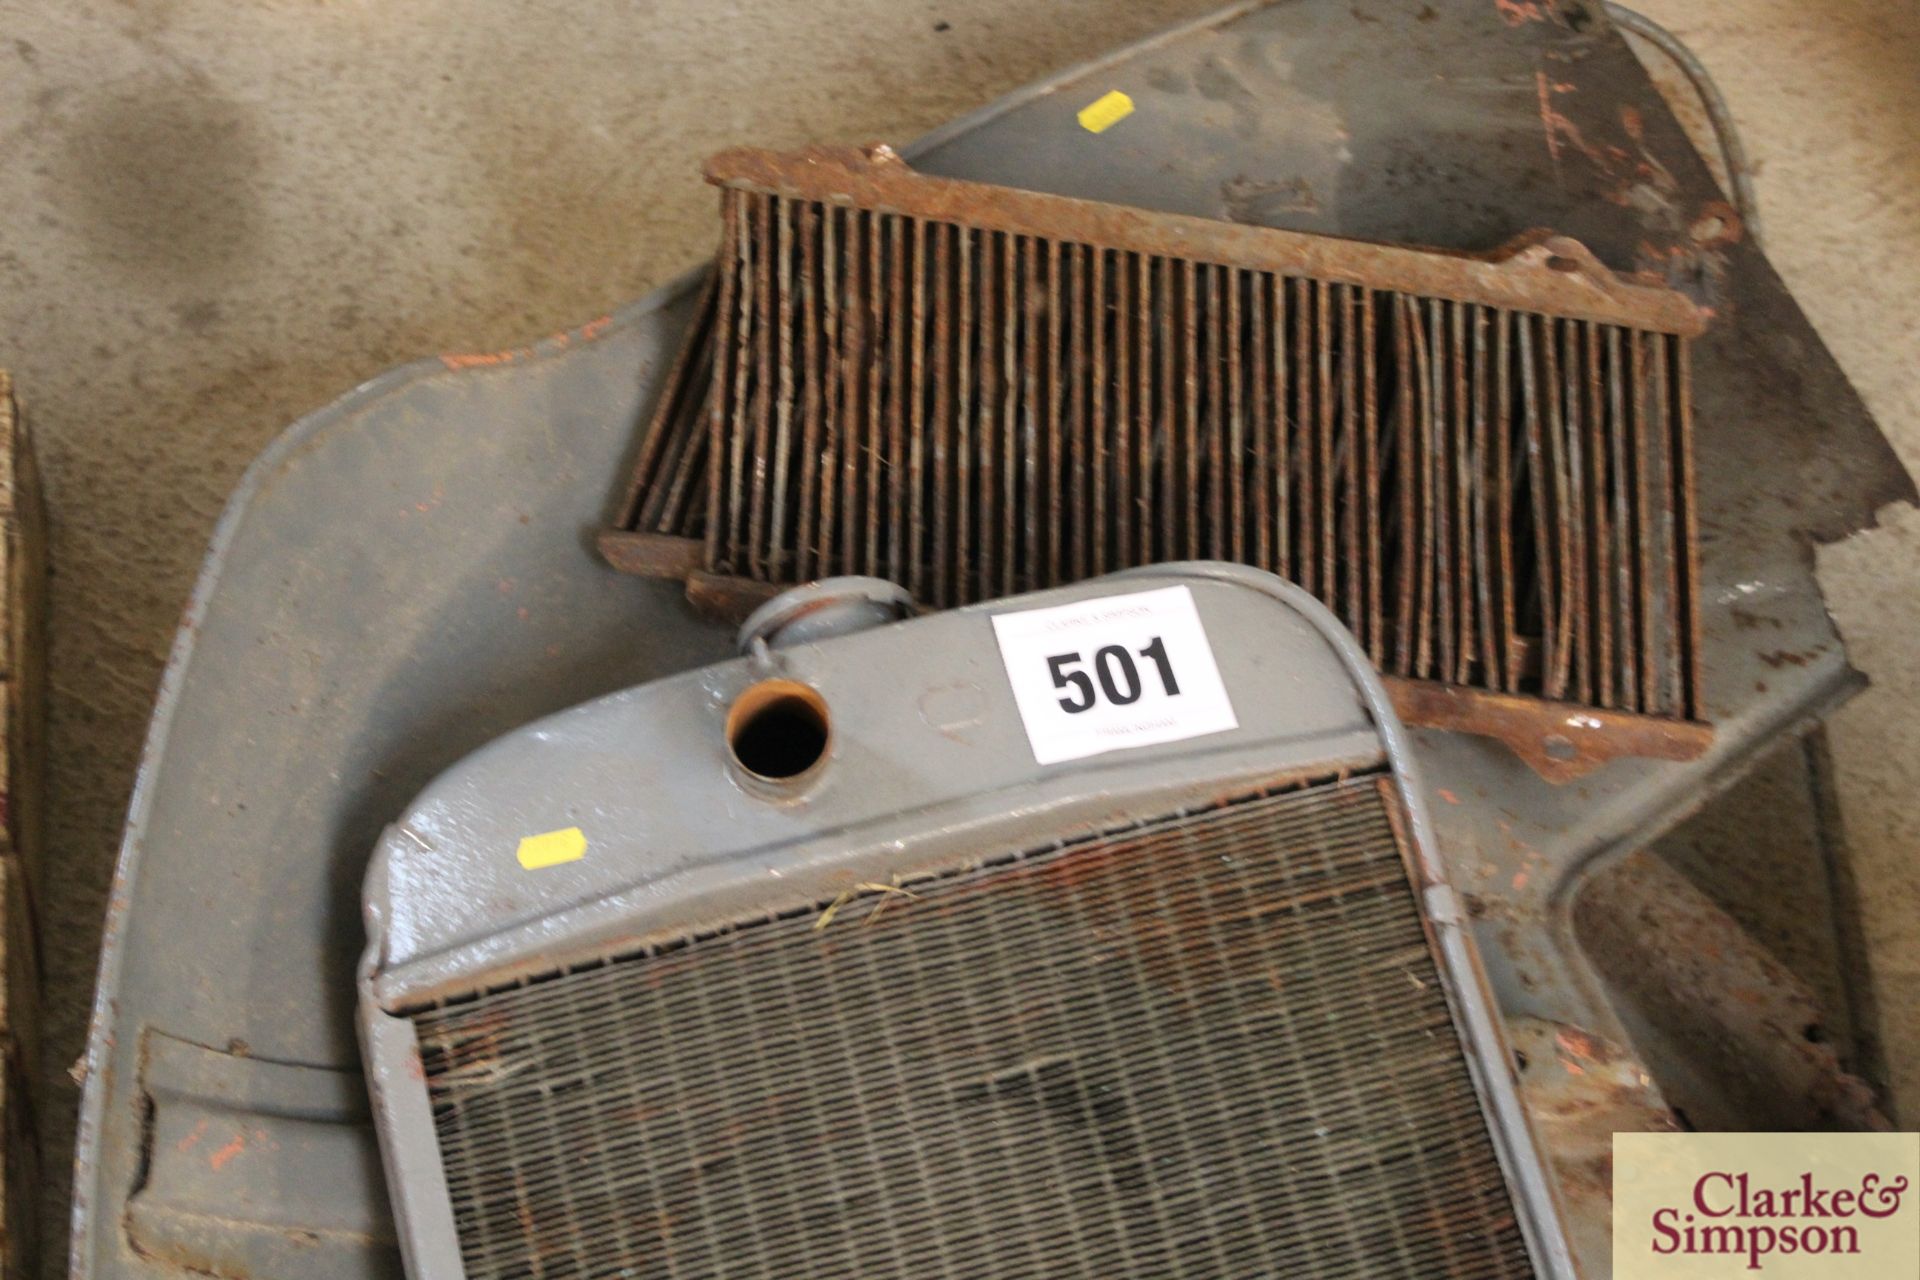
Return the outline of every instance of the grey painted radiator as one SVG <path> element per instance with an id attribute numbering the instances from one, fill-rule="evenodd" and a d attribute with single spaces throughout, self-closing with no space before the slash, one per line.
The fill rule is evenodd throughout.
<path id="1" fill-rule="evenodd" d="M 1364 657 L 1306 594 L 1245 568 L 1160 569 L 911 621 L 880 623 L 893 601 L 875 586 L 814 587 L 750 620 L 748 657 L 590 703 L 498 741 L 439 779 L 384 836 L 367 888 L 371 940 L 360 986 L 370 1077 L 410 1265 L 416 1277 L 1458 1277 L 1564 1275 L 1564 1246 L 1470 949 L 1394 745 L 1399 730 Z"/>

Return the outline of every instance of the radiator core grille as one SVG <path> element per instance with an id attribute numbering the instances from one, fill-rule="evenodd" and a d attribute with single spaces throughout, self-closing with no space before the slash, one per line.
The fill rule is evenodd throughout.
<path id="1" fill-rule="evenodd" d="M 1549 239 L 1493 260 L 1235 226 L 925 177 L 894 161 L 745 152 L 716 159 L 723 233 L 715 280 L 635 461 L 621 535 L 602 540 L 617 565 L 696 580 L 696 589 L 743 612 L 758 592 L 839 573 L 885 576 L 939 608 L 1056 586 L 1119 569 L 1190 558 L 1230 560 L 1275 572 L 1317 594 L 1389 676 L 1676 723 L 1700 719 L 1689 346 L 1700 316 L 1681 294 L 1617 279 L 1574 241 Z M 1633 744 L 1654 754 L 1697 750 L 1705 740 L 1678 732 Z"/>
<path id="2" fill-rule="evenodd" d="M 470 1277 L 726 1277 L 983 1280 L 988 1277 L 1521 1277 L 1533 1274 L 1402 861 L 1396 803 L 1384 778 L 1364 775 L 1265 795 L 915 881 L 843 904 L 822 926 L 819 904 L 420 1011 L 413 1015 L 466 1270 Z"/>

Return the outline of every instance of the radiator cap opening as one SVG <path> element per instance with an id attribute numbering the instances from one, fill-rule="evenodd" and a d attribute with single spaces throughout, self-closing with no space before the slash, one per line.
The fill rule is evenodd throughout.
<path id="1" fill-rule="evenodd" d="M 726 719 L 726 737 L 733 764 L 746 780 L 761 786 L 790 789 L 808 780 L 825 761 L 831 742 L 831 722 L 825 699 L 812 687 L 787 678 L 768 678 L 749 686 L 734 700 Z"/>

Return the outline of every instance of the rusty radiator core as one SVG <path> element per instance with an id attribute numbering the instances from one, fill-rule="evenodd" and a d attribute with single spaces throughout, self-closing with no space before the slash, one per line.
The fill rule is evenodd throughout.
<path id="1" fill-rule="evenodd" d="M 413 1014 L 465 1271 L 469 1277 L 970 1277 L 1263 1276 L 1496 1278 L 1533 1275 L 1402 857 L 1397 801 L 1383 774 L 1288 789 L 921 877 L 823 913 L 817 902 L 427 1008 Z"/>
<path id="2" fill-rule="evenodd" d="M 698 535 L 704 527 L 709 480 L 707 470 L 710 423 L 707 402 L 713 367 L 713 289 L 703 291 L 689 334 L 662 384 L 649 425 L 640 443 L 622 505 L 622 530 L 640 534 L 638 538 L 603 538 L 603 545 L 616 550 L 620 568 L 656 576 L 684 577 L 703 565 Z M 648 550 L 662 553 L 662 559 L 647 556 Z"/>
<path id="3" fill-rule="evenodd" d="M 734 610 L 779 586 L 842 572 L 887 576 L 941 608 L 1161 561 L 1208 558 L 1257 565 L 1300 583 L 1333 608 L 1388 677 L 1409 720 L 1502 735 L 1548 775 L 1569 775 L 1611 754 L 1695 755 L 1708 739 L 1699 708 L 1688 340 L 1704 322 L 1684 295 L 1615 278 L 1575 241 L 1546 237 L 1487 259 L 1212 222 L 920 175 L 882 151 L 723 152 L 707 170 L 722 189 L 723 238 L 715 282 L 642 446 L 622 530 L 602 543 L 621 568 L 682 577 L 709 606 Z"/>

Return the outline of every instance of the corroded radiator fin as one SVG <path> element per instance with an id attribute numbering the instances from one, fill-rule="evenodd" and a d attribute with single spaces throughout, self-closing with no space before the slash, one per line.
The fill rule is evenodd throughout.
<path id="1" fill-rule="evenodd" d="M 1549 777 L 1564 780 L 1616 755 L 1695 756 L 1711 736 L 1700 720 L 1688 343 L 1705 316 L 1679 292 L 1616 278 L 1577 242 L 1543 234 L 1483 257 L 1251 227 L 923 175 L 882 148 L 722 152 L 707 168 L 722 191 L 722 244 L 711 294 L 643 445 L 623 528 L 602 538 L 609 559 L 630 571 L 687 578 L 697 602 L 730 613 L 782 586 L 838 573 L 888 576 L 931 607 L 949 607 L 1159 561 L 1218 558 L 1266 568 L 1305 586 L 1333 608 L 1395 685 L 1409 720 L 1500 736 Z"/>

